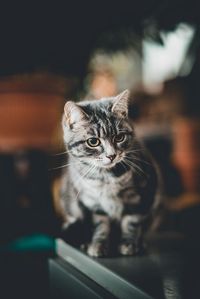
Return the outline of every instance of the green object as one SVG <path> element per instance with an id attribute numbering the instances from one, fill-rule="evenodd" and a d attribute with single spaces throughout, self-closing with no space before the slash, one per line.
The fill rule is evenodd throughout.
<path id="1" fill-rule="evenodd" d="M 43 252 L 48 251 L 55 252 L 55 241 L 53 238 L 46 235 L 40 234 L 34 234 L 36 235 L 27 236 L 19 238 L 5 245 L 1 246 L 0 247 L 0 252 Z"/>

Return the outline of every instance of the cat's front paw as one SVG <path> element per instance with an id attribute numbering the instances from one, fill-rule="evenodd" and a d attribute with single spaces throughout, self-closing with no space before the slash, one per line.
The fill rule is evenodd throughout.
<path id="1" fill-rule="evenodd" d="M 139 251 L 138 247 L 135 244 L 127 242 L 122 242 L 119 246 L 119 253 L 122 255 L 127 256 L 131 256 L 136 255 Z"/>
<path id="2" fill-rule="evenodd" d="M 92 243 L 88 246 L 87 250 L 87 254 L 90 256 L 95 257 L 103 257 L 108 256 L 108 246 L 107 242 L 102 242 L 104 243 L 98 242 L 94 243 Z"/>

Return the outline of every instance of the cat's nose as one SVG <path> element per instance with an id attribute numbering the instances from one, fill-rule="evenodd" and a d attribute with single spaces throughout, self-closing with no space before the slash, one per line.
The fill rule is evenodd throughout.
<path id="1" fill-rule="evenodd" d="M 116 154 L 111 155 L 105 156 L 111 160 L 111 162 L 116 158 Z"/>

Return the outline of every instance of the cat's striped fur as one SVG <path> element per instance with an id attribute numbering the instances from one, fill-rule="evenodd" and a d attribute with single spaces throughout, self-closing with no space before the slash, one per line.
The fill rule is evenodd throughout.
<path id="1" fill-rule="evenodd" d="M 115 222 L 120 226 L 121 232 L 121 242 L 119 245 L 119 252 L 124 255 L 131 255 L 137 253 L 140 247 L 143 233 L 145 225 L 150 218 L 157 204 L 156 194 L 158 189 L 158 180 L 155 168 L 149 155 L 136 138 L 132 124 L 128 118 L 128 109 L 129 93 L 127 90 L 115 97 L 107 98 L 91 101 L 83 101 L 76 104 L 70 101 L 66 103 L 63 119 L 63 123 L 64 139 L 68 153 L 69 166 L 63 178 L 61 194 L 61 202 L 65 217 L 65 222 L 62 226 L 67 228 L 70 223 L 79 219 L 84 219 L 85 216 L 83 207 L 86 207 L 91 212 L 94 226 L 94 232 L 91 243 L 87 251 L 90 256 L 100 256 L 108 254 L 111 222 Z M 93 146 L 95 142 L 97 145 Z"/>

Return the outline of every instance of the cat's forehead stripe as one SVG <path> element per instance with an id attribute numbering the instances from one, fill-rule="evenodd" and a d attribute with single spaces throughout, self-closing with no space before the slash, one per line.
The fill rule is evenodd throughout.
<path id="1" fill-rule="evenodd" d="M 108 116 L 108 111 L 104 111 L 101 109 L 95 109 L 94 111 L 90 110 L 90 120 L 95 132 L 95 135 L 98 137 L 109 137 L 113 136 L 117 134 L 117 130 L 116 125 L 117 119 L 115 119 L 109 115 Z"/>

